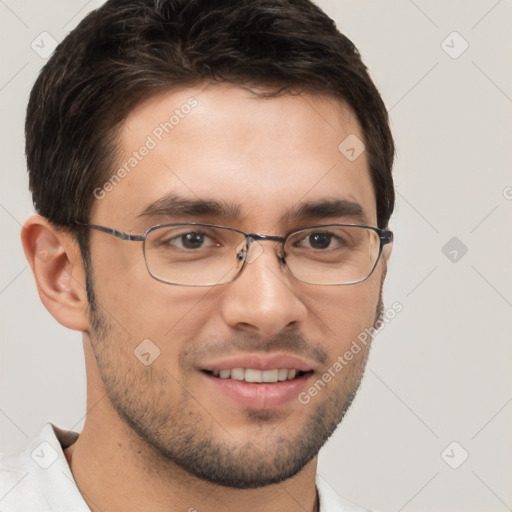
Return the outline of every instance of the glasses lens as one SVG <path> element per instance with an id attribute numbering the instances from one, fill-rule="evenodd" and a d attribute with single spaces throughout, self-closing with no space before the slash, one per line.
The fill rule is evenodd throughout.
<path id="1" fill-rule="evenodd" d="M 358 226 L 333 226 L 323 226 L 297 231 L 287 239 L 285 247 L 286 261 L 291 272 L 297 279 L 306 283 L 331 285 L 352 284 L 365 280 L 372 272 L 378 259 L 380 250 L 380 238 L 374 230 Z"/>
<path id="2" fill-rule="evenodd" d="M 237 274 L 243 264 L 243 259 L 238 258 L 237 247 L 243 246 L 245 239 L 244 235 L 229 229 L 196 224 L 180 224 L 154 228 L 147 234 L 144 245 L 144 251 L 147 267 L 151 275 L 157 279 L 168 283 L 195 286 L 213 286 L 231 281 Z"/>

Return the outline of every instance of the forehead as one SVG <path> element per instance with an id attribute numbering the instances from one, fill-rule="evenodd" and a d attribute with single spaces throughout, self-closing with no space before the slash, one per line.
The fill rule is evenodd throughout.
<path id="1" fill-rule="evenodd" d="M 125 120 L 118 136 L 117 164 L 110 176 L 100 187 L 93 213 L 94 221 L 133 231 L 147 227 L 152 217 L 165 216 L 165 208 L 155 211 L 159 206 L 172 204 L 172 198 L 198 203 L 217 203 L 237 221 L 251 223 L 251 230 L 270 228 L 278 223 L 293 222 L 293 215 L 305 211 L 302 204 L 340 201 L 359 205 L 368 223 L 376 223 L 375 198 L 364 148 L 364 138 L 356 118 L 349 108 L 337 99 L 313 94 L 283 95 L 269 98 L 260 96 L 235 85 L 224 84 L 183 89 L 160 94 L 140 104 Z M 202 216 L 207 217 L 213 212 L 205 209 Z M 202 212 L 196 208 L 193 215 L 200 216 Z M 186 208 L 178 212 L 186 217 Z"/>

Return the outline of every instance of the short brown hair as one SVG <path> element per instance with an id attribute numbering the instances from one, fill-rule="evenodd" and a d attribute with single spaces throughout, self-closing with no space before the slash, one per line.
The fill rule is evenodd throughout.
<path id="1" fill-rule="evenodd" d="M 391 173 L 394 155 L 394 145 L 385 106 L 354 44 L 337 30 L 333 21 L 310 0 L 109 0 L 103 6 L 89 14 L 60 44 L 41 72 L 31 92 L 26 119 L 26 153 L 32 194 L 36 210 L 56 226 L 74 229 L 75 221 L 88 222 L 95 199 L 92 191 L 110 175 L 115 164 L 115 139 L 120 123 L 139 102 L 162 90 L 206 82 L 228 82 L 243 85 L 261 85 L 278 94 L 297 88 L 330 94 L 346 102 L 357 116 L 363 130 L 371 175 L 377 199 L 378 227 L 386 227 L 394 207 L 394 187 Z"/>

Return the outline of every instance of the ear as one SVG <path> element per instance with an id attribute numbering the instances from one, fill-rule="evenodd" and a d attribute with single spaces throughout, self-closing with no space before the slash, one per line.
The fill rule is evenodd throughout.
<path id="1" fill-rule="evenodd" d="M 68 328 L 80 331 L 87 331 L 89 327 L 88 316 L 88 304 L 85 283 L 85 275 L 77 242 L 67 230 L 57 228 L 40 215 L 34 215 L 26 221 L 22 229 L 21 236 L 24 252 L 33 272 L 40 298 L 46 308 L 58 322 Z"/>
<path id="2" fill-rule="evenodd" d="M 392 252 L 393 242 L 390 243 L 385 245 L 382 249 L 382 256 L 387 264 Z"/>

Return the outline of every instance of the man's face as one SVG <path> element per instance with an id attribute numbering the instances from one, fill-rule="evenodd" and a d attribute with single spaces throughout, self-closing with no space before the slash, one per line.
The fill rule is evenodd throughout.
<path id="1" fill-rule="evenodd" d="M 294 475 L 312 459 L 339 422 L 356 392 L 367 356 L 366 346 L 307 403 L 297 397 L 322 377 L 364 329 L 373 325 L 380 308 L 380 292 L 384 269 L 382 259 L 366 282 L 345 286 L 312 285 L 297 281 L 278 260 L 275 241 L 260 241 L 255 256 L 234 282 L 214 287 L 190 287 L 166 284 L 153 279 L 146 268 L 141 242 L 128 242 L 91 230 L 92 281 L 96 299 L 89 336 L 112 405 L 150 451 L 206 480 L 234 487 L 254 487 L 279 482 Z M 225 225 L 250 233 L 282 235 L 299 226 L 332 223 L 354 223 L 376 225 L 376 203 L 365 153 L 352 162 L 337 149 L 349 134 L 364 139 L 354 115 L 337 100 L 310 95 L 289 95 L 264 99 L 236 86 L 224 85 L 162 94 L 143 103 L 127 117 L 120 135 L 119 166 L 128 169 L 96 203 L 90 222 L 137 235 L 154 225 L 175 222 L 198 222 Z M 306 202 L 330 201 L 339 199 L 359 204 L 364 217 L 350 213 L 300 218 L 288 214 Z M 298 372 L 294 379 L 272 383 L 250 383 L 214 375 L 219 371 L 234 368 L 261 370 L 289 369 Z M 179 214 L 175 210 L 177 197 L 191 201 L 214 201 L 238 209 L 238 215 L 203 213 L 196 208 Z"/>

